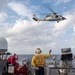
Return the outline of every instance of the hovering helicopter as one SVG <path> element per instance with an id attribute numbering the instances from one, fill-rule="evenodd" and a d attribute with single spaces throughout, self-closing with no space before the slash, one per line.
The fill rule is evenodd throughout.
<path id="1" fill-rule="evenodd" d="M 51 9 L 51 11 L 52 13 L 47 15 L 43 18 L 38 18 L 34 13 L 33 19 L 36 21 L 57 21 L 58 24 L 60 22 L 58 21 L 66 20 L 66 18 L 61 15 L 59 15 Z"/>

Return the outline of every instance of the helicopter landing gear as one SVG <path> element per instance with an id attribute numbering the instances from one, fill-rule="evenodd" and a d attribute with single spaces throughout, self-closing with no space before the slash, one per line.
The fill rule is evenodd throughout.
<path id="1" fill-rule="evenodd" d="M 56 22 L 59 23 L 59 21 Z"/>

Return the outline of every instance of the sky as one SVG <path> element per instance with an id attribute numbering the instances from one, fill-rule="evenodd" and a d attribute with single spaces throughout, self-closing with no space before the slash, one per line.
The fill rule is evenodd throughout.
<path id="1" fill-rule="evenodd" d="M 61 48 L 71 48 L 72 52 L 75 53 L 75 0 L 0 0 L 0 37 L 3 37 L 7 39 L 8 43 L 8 51 L 12 53 L 21 54 L 34 54 L 37 47 L 41 48 L 43 54 L 44 53 L 48 53 L 49 50 L 52 49 L 52 54 L 60 54 L 61 52 Z M 53 13 L 49 10 L 51 9 L 58 14 L 63 16 L 68 19 L 66 20 L 58 22 L 60 23 L 48 21 L 40 21 L 39 23 L 35 21 L 32 19 L 34 14 L 36 14 L 38 17 L 43 18 L 47 15 L 51 13 Z"/>

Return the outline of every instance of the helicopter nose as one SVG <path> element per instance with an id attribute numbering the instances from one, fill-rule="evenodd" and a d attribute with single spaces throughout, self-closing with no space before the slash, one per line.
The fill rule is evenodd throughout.
<path id="1" fill-rule="evenodd" d="M 63 17 L 62 16 L 63 20 L 67 20 L 65 19 L 67 18 Z"/>

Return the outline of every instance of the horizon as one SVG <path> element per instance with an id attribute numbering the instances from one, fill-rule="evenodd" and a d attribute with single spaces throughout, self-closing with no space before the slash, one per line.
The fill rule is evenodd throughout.
<path id="1" fill-rule="evenodd" d="M 42 52 L 44 53 L 48 53 L 49 50 L 52 49 L 52 54 L 60 54 L 61 52 L 61 48 L 70 48 L 72 49 L 72 53 L 75 53 L 75 0 L 36 0 L 38 1 L 34 0 L 0 0 L 0 37 L 3 37 L 7 39 L 8 43 L 8 51 L 12 53 L 21 54 L 34 54 L 37 47 L 41 48 Z M 58 24 L 55 20 L 54 22 L 48 21 L 40 21 L 39 23 L 35 21 L 32 19 L 34 14 L 38 17 L 41 18 L 43 18 L 49 14 L 52 14 L 51 9 L 59 15 L 61 15 L 68 19 L 66 20 L 60 21 Z"/>

